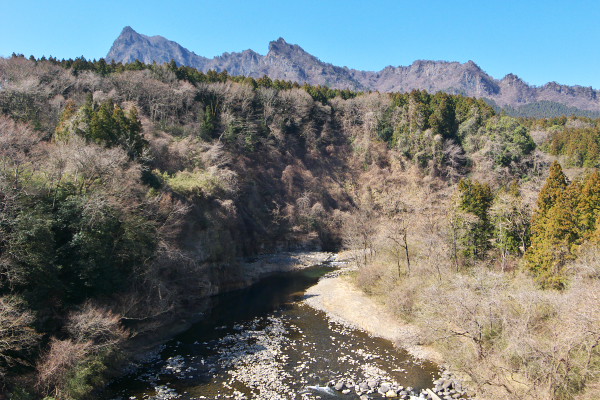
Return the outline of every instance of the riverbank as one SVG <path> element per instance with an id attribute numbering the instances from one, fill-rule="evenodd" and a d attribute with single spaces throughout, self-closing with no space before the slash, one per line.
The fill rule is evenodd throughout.
<path id="1" fill-rule="evenodd" d="M 305 303 L 318 310 L 325 312 L 327 316 L 336 322 L 355 328 L 363 330 L 373 336 L 380 337 L 392 341 L 396 346 L 404 349 L 415 358 L 430 361 L 440 365 L 443 361 L 441 356 L 435 349 L 420 344 L 420 336 L 418 327 L 409 324 L 403 323 L 393 316 L 381 305 L 354 286 L 351 282 L 347 274 L 335 274 L 335 275 L 323 278 L 318 283 L 307 290 L 305 296 Z"/>
<path id="2" fill-rule="evenodd" d="M 369 336 L 365 331 L 352 329 L 332 321 L 323 313 L 304 304 L 302 294 L 324 274 L 338 273 L 325 265 L 294 272 L 275 274 L 246 289 L 232 292 L 213 298 L 211 306 L 199 322 L 186 331 L 174 337 L 150 359 L 142 363 L 129 375 L 113 385 L 103 398 L 110 399 L 164 399 L 177 396 L 182 399 L 202 398 L 219 399 L 275 399 L 330 400 L 359 397 L 381 398 L 376 389 L 384 389 L 386 383 L 405 398 L 414 387 L 414 392 L 429 387 L 433 376 L 437 375 L 437 366 L 426 362 L 417 362 L 405 352 L 397 351 L 390 341 Z M 371 387 L 358 391 L 355 387 L 370 383 Z M 357 396 L 347 396 L 348 390 Z"/>
<path id="3" fill-rule="evenodd" d="M 295 251 L 261 255 L 248 259 L 240 260 L 236 266 L 231 266 L 229 274 L 217 273 L 211 274 L 208 270 L 206 276 L 207 281 L 202 284 L 203 293 L 184 309 L 175 309 L 153 321 L 153 328 L 136 335 L 122 346 L 127 355 L 126 360 L 142 361 L 151 357 L 159 346 L 178 334 L 188 329 L 192 325 L 203 318 L 206 310 L 210 307 L 212 297 L 225 293 L 246 288 L 273 274 L 296 271 L 322 264 L 336 259 L 336 254 L 327 252 L 311 251 Z M 135 331 L 137 326 L 130 327 Z"/>

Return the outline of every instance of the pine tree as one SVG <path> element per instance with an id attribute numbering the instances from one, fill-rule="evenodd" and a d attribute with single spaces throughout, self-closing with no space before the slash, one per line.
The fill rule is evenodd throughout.
<path id="1" fill-rule="evenodd" d="M 429 124 L 434 131 L 445 139 L 452 139 L 456 137 L 457 124 L 456 119 L 454 102 L 450 96 L 441 92 L 435 95 L 432 102 L 433 112 L 429 118 Z"/>
<path id="2" fill-rule="evenodd" d="M 463 226 L 463 235 L 458 239 L 462 246 L 462 252 L 465 257 L 469 259 L 480 259 L 484 257 L 486 252 L 490 247 L 490 240 L 493 229 L 489 216 L 489 211 L 494 198 L 492 191 L 489 185 L 468 179 L 464 179 L 459 182 L 458 188 L 460 195 L 460 209 L 467 214 L 460 218 L 459 224 Z"/>
<path id="3" fill-rule="evenodd" d="M 532 272 L 543 287 L 563 288 L 566 282 L 564 270 L 565 263 L 573 257 L 574 251 L 580 242 L 581 233 L 578 212 L 582 188 L 582 183 L 577 181 L 569 185 L 559 163 L 555 162 L 551 167 L 549 176 L 538 198 L 537 207 L 532 222 L 532 233 L 531 246 L 526 255 L 528 268 Z"/>
<path id="4" fill-rule="evenodd" d="M 110 99 L 102 103 L 96 111 L 92 98 L 88 97 L 88 101 L 78 110 L 74 102 L 67 103 L 56 130 L 55 135 L 58 140 L 67 140 L 72 133 L 78 135 L 89 141 L 108 147 L 119 146 L 126 150 L 130 158 L 134 159 L 140 156 L 148 144 L 142 133 L 142 125 L 139 119 L 137 110 L 134 106 L 126 113 L 120 106 L 116 105 Z"/>
<path id="5" fill-rule="evenodd" d="M 133 107 L 127 112 L 126 123 L 126 128 L 121 139 L 121 146 L 127 151 L 130 158 L 135 159 L 141 155 L 148 144 L 142 133 L 142 125 L 139 119 L 137 108 Z"/>
<path id="6" fill-rule="evenodd" d="M 100 109 L 96 112 L 93 113 L 89 131 L 89 139 L 99 144 L 110 146 L 115 144 L 118 135 L 117 130 L 118 128 L 114 118 L 115 108 L 114 104 L 112 100 L 109 100 L 101 104 Z"/>
<path id="7" fill-rule="evenodd" d="M 596 170 L 585 179 L 581 192 L 580 200 L 577 209 L 579 224 L 580 229 L 584 240 L 589 239 L 594 233 L 599 221 L 600 205 L 600 173 Z"/>
<path id="8" fill-rule="evenodd" d="M 551 166 L 549 176 L 538 197 L 536 215 L 538 214 L 542 215 L 546 213 L 548 209 L 554 205 L 556 201 L 562 194 L 568 185 L 568 181 L 562 170 L 561 166 L 556 160 Z"/>

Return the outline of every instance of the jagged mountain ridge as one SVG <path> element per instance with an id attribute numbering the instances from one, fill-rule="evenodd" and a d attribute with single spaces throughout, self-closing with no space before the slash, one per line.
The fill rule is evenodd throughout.
<path id="1" fill-rule="evenodd" d="M 257 78 L 267 75 L 273 79 L 280 79 L 344 89 L 406 92 L 415 89 L 422 89 L 432 92 L 444 91 L 450 93 L 490 99 L 500 106 L 516 107 L 542 101 L 550 101 L 585 110 L 600 111 L 600 97 L 598 91 L 589 87 L 560 85 L 554 81 L 538 87 L 529 85 L 514 74 L 509 74 L 501 79 L 496 79 L 488 74 L 472 61 L 464 63 L 457 62 L 418 60 L 409 66 L 387 67 L 380 71 L 364 71 L 336 66 L 322 61 L 305 51 L 300 46 L 287 43 L 283 38 L 270 42 L 268 54 L 262 55 L 252 50 L 228 53 L 212 58 L 203 57 L 161 36 L 148 36 L 138 33 L 130 27 L 125 27 L 110 49 L 106 59 L 121 62 L 132 62 L 137 59 L 146 63 L 164 63 L 174 59 L 178 64 L 193 67 L 205 72 L 209 70 L 227 71 L 232 75 L 243 75 Z"/>

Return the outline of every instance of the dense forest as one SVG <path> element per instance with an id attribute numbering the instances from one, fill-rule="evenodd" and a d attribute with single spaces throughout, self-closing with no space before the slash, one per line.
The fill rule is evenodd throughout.
<path id="1" fill-rule="evenodd" d="M 130 340 L 158 327 L 190 303 L 234 286 L 241 259 L 258 254 L 297 249 L 352 250 L 357 285 L 380 299 L 397 314 L 427 328 L 425 340 L 438 346 L 452 367 L 467 374 L 474 389 L 485 398 L 593 399 L 598 394 L 599 326 L 597 239 L 600 184 L 599 121 L 587 118 L 519 119 L 498 113 L 483 100 L 442 93 L 360 93 L 262 78 L 254 79 L 166 64 L 120 64 L 84 60 L 28 59 L 17 55 L 0 61 L 0 381 L 12 398 L 86 399 L 109 379 Z"/>
<path id="2" fill-rule="evenodd" d="M 565 116 L 574 116 L 590 118 L 600 118 L 600 112 L 596 111 L 586 110 L 574 107 L 570 107 L 564 104 L 546 100 L 537 101 L 519 106 L 510 106 L 500 107 L 492 99 L 485 99 L 496 111 L 513 117 L 536 118 L 555 118 Z"/>

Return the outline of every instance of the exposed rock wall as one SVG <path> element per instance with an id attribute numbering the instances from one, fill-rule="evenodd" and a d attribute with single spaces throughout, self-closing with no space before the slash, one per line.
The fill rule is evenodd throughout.
<path id="1" fill-rule="evenodd" d="M 491 99 L 501 106 L 518 106 L 540 101 L 550 101 L 586 110 L 600 111 L 598 92 L 590 87 L 560 85 L 555 81 L 539 87 L 529 85 L 514 74 L 509 74 L 501 79 L 496 79 L 488 74 L 472 61 L 466 63 L 439 61 L 418 60 L 409 66 L 387 67 L 380 71 L 363 71 L 336 66 L 323 62 L 297 45 L 287 43 L 283 38 L 270 42 L 268 53 L 263 56 L 252 50 L 229 53 L 210 59 L 200 56 L 161 36 L 148 36 L 137 33 L 131 27 L 126 27 L 115 41 L 106 58 L 122 62 L 132 62 L 137 59 L 145 63 L 164 63 L 174 59 L 177 64 L 190 66 L 205 72 L 209 70 L 227 71 L 232 75 L 242 75 L 257 78 L 267 75 L 272 78 L 316 85 L 326 85 L 334 88 L 388 92 L 405 92 L 417 89 L 432 92 L 444 91 L 453 94 L 461 94 L 474 97 Z"/>

